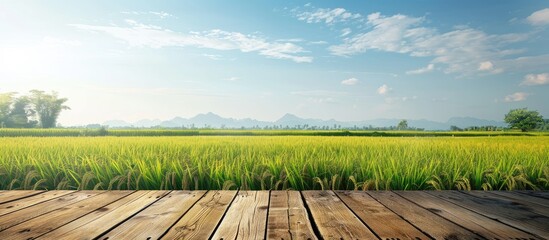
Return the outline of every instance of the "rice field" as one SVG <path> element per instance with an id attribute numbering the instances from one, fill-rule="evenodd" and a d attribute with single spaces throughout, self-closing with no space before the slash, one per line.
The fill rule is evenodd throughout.
<path id="1" fill-rule="evenodd" d="M 549 136 L 449 137 L 412 137 L 256 136 L 113 137 L 0 137 L 0 189 L 183 189 L 187 190 L 204 189 L 294 189 L 298 190 L 327 189 L 375 190 L 460 189 L 508 190 L 527 189 L 549 190 Z"/>

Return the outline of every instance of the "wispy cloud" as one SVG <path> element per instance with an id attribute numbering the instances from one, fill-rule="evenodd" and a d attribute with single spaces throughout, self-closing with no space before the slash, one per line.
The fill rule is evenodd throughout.
<path id="1" fill-rule="evenodd" d="M 304 21 L 308 23 L 316 23 L 323 22 L 327 24 L 331 24 L 339 22 L 344 22 L 349 20 L 361 18 L 361 15 L 357 13 L 352 13 L 343 8 L 336 8 L 332 9 L 322 8 L 315 8 L 310 5 L 304 7 L 314 8 L 310 11 L 306 11 L 297 13 L 296 16 L 299 20 Z"/>
<path id="2" fill-rule="evenodd" d="M 545 9 L 540 10 L 533 13 L 529 16 L 528 15 L 527 20 L 530 24 L 535 25 L 548 25 L 549 23 L 549 8 L 545 8 Z"/>
<path id="3" fill-rule="evenodd" d="M 425 67 L 414 70 L 407 71 L 406 74 L 412 75 L 415 74 L 420 74 L 432 72 L 434 69 L 434 64 L 429 64 Z"/>
<path id="4" fill-rule="evenodd" d="M 299 63 L 312 62 L 313 57 L 300 55 L 306 51 L 301 47 L 291 42 L 270 42 L 265 39 L 258 36 L 236 32 L 230 32 L 217 29 L 200 32 L 192 32 L 189 34 L 180 33 L 167 29 L 158 26 L 142 24 L 133 20 L 126 20 L 127 26 L 104 26 L 80 24 L 71 24 L 69 25 L 82 30 L 105 33 L 123 41 L 133 47 L 149 47 L 153 48 L 174 47 L 184 47 L 191 46 L 219 50 L 239 50 L 242 52 L 256 52 L 260 55 L 276 59 L 287 59 Z"/>
<path id="5" fill-rule="evenodd" d="M 162 19 L 169 18 L 175 18 L 175 16 L 169 13 L 162 11 L 124 11 L 120 12 L 120 13 L 128 15 L 152 15 L 158 17 Z"/>
<path id="6" fill-rule="evenodd" d="M 389 87 L 385 84 L 384 84 L 377 89 L 377 93 L 380 95 L 385 95 L 389 93 L 389 92 L 393 89 Z"/>
<path id="7" fill-rule="evenodd" d="M 524 77 L 524 79 L 520 85 L 530 86 L 541 85 L 549 84 L 549 73 L 543 73 L 541 74 L 529 74 Z"/>
<path id="8" fill-rule="evenodd" d="M 335 55 L 344 56 L 356 55 L 371 50 L 400 53 L 415 57 L 433 57 L 431 63 L 444 65 L 444 73 L 473 73 L 479 71 L 479 65 L 483 62 L 500 60 L 510 55 L 521 53 L 521 49 L 505 49 L 506 45 L 526 40 L 529 36 L 525 34 L 513 34 L 491 35 L 479 30 L 466 26 L 458 26 L 452 31 L 441 33 L 436 29 L 422 26 L 425 22 L 425 17 L 412 17 L 400 14 L 389 16 L 385 16 L 378 13 L 373 13 L 367 16 L 367 24 L 371 27 L 368 31 L 356 33 L 352 37 L 346 38 L 342 44 L 330 46 L 329 50 Z"/>
<path id="9" fill-rule="evenodd" d="M 418 97 L 417 96 L 413 96 L 409 97 L 406 96 L 402 97 L 387 97 L 384 99 L 386 104 L 395 104 L 401 102 L 407 102 L 417 100 Z"/>
<path id="10" fill-rule="evenodd" d="M 360 81 L 356 78 L 350 78 L 348 79 L 342 80 L 341 83 L 343 85 L 355 85 Z"/>
<path id="11" fill-rule="evenodd" d="M 517 102 L 526 100 L 529 95 L 528 93 L 522 92 L 517 92 L 506 96 L 504 99 L 505 102 Z"/>
<path id="12" fill-rule="evenodd" d="M 236 81 L 240 79 L 239 77 L 228 77 L 230 78 L 226 78 L 223 80 L 230 81 Z"/>
<path id="13" fill-rule="evenodd" d="M 349 28 L 345 28 L 341 30 L 341 34 L 340 37 L 344 37 L 350 34 L 351 32 L 352 34 L 352 30 Z"/>
<path id="14" fill-rule="evenodd" d="M 321 45 L 328 44 L 328 42 L 324 41 L 312 41 L 307 44 L 314 45 Z"/>

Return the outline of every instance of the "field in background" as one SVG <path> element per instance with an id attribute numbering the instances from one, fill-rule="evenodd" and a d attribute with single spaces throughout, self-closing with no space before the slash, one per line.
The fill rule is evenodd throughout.
<path id="1" fill-rule="evenodd" d="M 422 138 L 378 137 L 272 136 L 189 136 L 185 137 L 34 137 L 0 138 L 0 189 L 232 189 L 357 189 L 509 189 L 549 189 L 549 136 L 517 137 L 506 136 L 465 138 L 453 137 Z M 115 130 L 119 133 L 132 133 L 125 130 Z"/>
<path id="2" fill-rule="evenodd" d="M 376 136 L 399 137 L 423 137 L 446 136 L 467 137 L 490 136 L 549 136 L 549 132 L 531 132 L 509 131 L 462 131 L 458 132 L 438 131 L 372 131 L 374 130 L 362 131 L 332 130 L 226 130 L 218 129 L 206 130 L 202 129 L 198 130 L 168 129 L 69 129 L 20 129 L 0 128 L 0 137 L 68 137 L 91 136 L 116 136 L 120 137 L 133 136 Z"/>

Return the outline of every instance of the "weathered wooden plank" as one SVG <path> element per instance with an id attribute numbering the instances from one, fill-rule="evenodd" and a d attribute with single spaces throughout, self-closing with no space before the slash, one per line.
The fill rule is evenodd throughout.
<path id="1" fill-rule="evenodd" d="M 79 191 L 66 195 L 37 204 L 30 207 L 24 208 L 18 211 L 7 214 L 0 217 L 0 231 L 1 231 L 15 225 L 36 217 L 77 202 L 103 193 L 106 191 Z"/>
<path id="2" fill-rule="evenodd" d="M 423 208 L 418 206 L 394 193 L 390 191 L 370 191 L 368 194 L 393 211 L 404 219 L 423 231 L 423 232 L 436 239 L 480 239 L 481 237 L 466 229 L 435 214 Z"/>
<path id="3" fill-rule="evenodd" d="M 351 210 L 347 208 L 343 202 L 338 198 L 334 192 L 330 191 L 303 191 L 302 193 L 312 215 L 313 220 L 323 239 L 378 239 L 354 214 Z"/>
<path id="4" fill-rule="evenodd" d="M 364 222 L 368 225 L 373 232 L 382 239 L 429 239 L 429 237 L 424 234 L 412 225 L 405 221 L 399 216 L 378 202 L 365 192 L 349 191 L 337 191 L 336 193 L 349 208 Z"/>
<path id="5" fill-rule="evenodd" d="M 168 191 L 137 191 L 121 199 L 103 207 L 97 209 L 90 213 L 44 235 L 40 238 L 47 239 L 93 239 L 108 231 L 108 230 L 132 216 L 167 194 L 170 192 Z M 167 208 L 170 206 L 163 206 Z"/>
<path id="6" fill-rule="evenodd" d="M 307 211 L 305 208 L 299 191 L 271 191 L 267 228 L 267 238 L 270 239 L 284 240 L 297 239 L 307 239 L 314 240 L 318 239 L 315 234 L 308 216 Z"/>
<path id="7" fill-rule="evenodd" d="M 75 192 L 73 191 L 48 191 L 43 193 L 24 198 L 6 203 L 0 204 L 0 216 L 13 212 L 17 211 L 24 208 L 55 198 L 68 194 Z"/>
<path id="8" fill-rule="evenodd" d="M 536 205 L 542 206 L 546 208 L 549 208 L 549 199 L 546 199 L 533 196 L 525 194 L 521 194 L 513 191 L 490 191 L 485 193 L 488 193 L 498 195 L 510 200 L 519 202 L 523 204 L 533 206 L 531 207 L 536 207 Z"/>
<path id="9" fill-rule="evenodd" d="M 488 239 L 536 239 L 536 237 L 532 235 L 494 220 L 439 198 L 433 196 L 423 191 L 394 191 L 399 195 L 420 206 L 459 225 Z"/>
<path id="10" fill-rule="evenodd" d="M 171 228 L 169 230 L 163 238 L 166 239 L 207 239 L 210 237 L 237 193 L 237 191 L 210 191 L 201 199 Z"/>
<path id="11" fill-rule="evenodd" d="M 0 232 L 0 239 L 6 240 L 15 239 L 33 239 L 53 230 L 70 222 L 95 210 L 111 203 L 132 193 L 134 191 L 110 191 L 110 192 L 92 197 L 55 210 L 41 216 L 29 220 Z"/>
<path id="12" fill-rule="evenodd" d="M 212 239 L 228 240 L 231 239 L 265 239 L 267 217 L 267 213 L 269 204 L 269 191 L 239 191 L 237 195 L 229 207 L 224 217 L 213 236 Z"/>
<path id="13" fill-rule="evenodd" d="M 207 191 L 172 191 L 172 192 L 151 205 L 139 213 L 107 233 L 101 236 L 99 239 L 111 240 L 118 239 L 158 239 L 205 194 Z"/>
<path id="14" fill-rule="evenodd" d="M 493 219 L 503 222 L 527 232 L 532 233 L 544 238 L 549 238 L 549 217 L 534 213 L 529 211 L 529 208 L 522 205 L 515 205 L 508 202 L 492 198 L 486 198 L 473 196 L 468 194 L 456 191 L 437 191 L 428 193 L 444 199 L 453 203 L 469 209 Z"/>
<path id="15" fill-rule="evenodd" d="M 549 191 L 536 191 L 524 190 L 521 190 L 517 191 L 513 191 L 515 192 L 528 195 L 533 196 L 540 198 L 549 199 Z"/>
<path id="16" fill-rule="evenodd" d="M 5 191 L 0 193 L 0 203 L 4 203 L 15 200 L 19 199 L 24 198 L 35 195 L 45 192 L 46 191 L 26 190 L 15 190 L 11 191 Z"/>

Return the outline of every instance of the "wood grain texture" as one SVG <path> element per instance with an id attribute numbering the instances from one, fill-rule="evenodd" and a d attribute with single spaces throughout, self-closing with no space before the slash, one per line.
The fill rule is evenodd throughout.
<path id="1" fill-rule="evenodd" d="M 100 239 L 107 239 L 111 240 L 116 239 L 158 239 L 192 207 L 207 191 L 173 191 L 168 194 L 122 224 L 100 237 Z"/>
<path id="2" fill-rule="evenodd" d="M 536 239 L 536 237 L 532 235 L 494 220 L 439 198 L 433 198 L 433 196 L 423 191 L 394 191 L 395 193 L 424 208 L 459 225 L 488 239 Z"/>
<path id="3" fill-rule="evenodd" d="M 549 199 L 546 199 L 533 196 L 519 193 L 511 191 L 491 191 L 487 192 L 484 193 L 486 193 L 493 194 L 504 198 L 513 201 L 520 202 L 521 204 L 528 205 L 532 207 L 536 207 L 540 206 L 545 207 L 545 209 L 549 208 Z"/>
<path id="4" fill-rule="evenodd" d="M 0 216 L 13 212 L 17 211 L 24 208 L 29 207 L 36 204 L 52 199 L 68 194 L 75 192 L 73 191 L 49 191 L 43 193 L 34 195 L 24 198 L 6 203 L 0 204 Z"/>
<path id="5" fill-rule="evenodd" d="M 14 190 L 12 191 L 6 191 L 0 192 L 0 203 L 4 203 L 15 200 L 31 196 L 39 194 L 44 192 L 44 191 L 24 190 Z"/>
<path id="6" fill-rule="evenodd" d="M 324 239 L 377 239 L 377 237 L 354 215 L 336 195 L 333 191 L 303 191 L 302 194 L 311 213 L 315 224 Z"/>
<path id="7" fill-rule="evenodd" d="M 22 209 L 18 211 L 7 214 L 0 217 L 0 232 L 10 227 L 36 217 L 66 206 L 95 196 L 106 192 L 104 191 L 79 191 L 66 195 L 47 201 Z"/>
<path id="8" fill-rule="evenodd" d="M 270 239 L 284 240 L 297 239 L 307 239 L 314 240 L 318 239 L 315 234 L 310 222 L 306 209 L 304 205 L 299 191 L 271 191 L 269 210 L 267 228 L 267 238 Z"/>
<path id="9" fill-rule="evenodd" d="M 215 229 L 220 221 L 237 193 L 237 191 L 209 191 L 206 195 L 195 204 L 163 237 L 165 239 L 208 239 Z"/>
<path id="10" fill-rule="evenodd" d="M 6 240 L 17 239 L 33 239 L 53 230 L 70 222 L 95 210 L 111 203 L 132 193 L 134 191 L 113 191 L 106 194 L 100 194 L 98 195 L 49 212 L 48 213 L 19 224 L 0 232 L 0 239 Z"/>
<path id="11" fill-rule="evenodd" d="M 481 239 L 481 237 L 466 229 L 435 214 L 409 201 L 390 191 L 371 191 L 367 193 L 410 223 L 417 227 L 430 236 L 436 239 Z"/>
<path id="12" fill-rule="evenodd" d="M 267 215 L 269 203 L 269 191 L 243 191 L 239 191 L 226 213 L 224 217 L 213 236 L 212 239 L 222 240 L 239 239 L 265 239 L 266 229 Z"/>
<path id="13" fill-rule="evenodd" d="M 103 207 L 97 209 L 90 213 L 48 233 L 42 236 L 43 239 L 93 239 L 99 236 L 118 224 L 122 222 L 159 199 L 169 193 L 169 191 L 137 191 L 121 199 Z"/>
<path id="14" fill-rule="evenodd" d="M 452 191 L 445 191 L 441 192 L 430 192 L 428 193 L 451 202 L 455 204 L 474 211 L 488 217 L 515 227 L 527 232 L 537 235 L 544 238 L 549 238 L 549 217 L 531 212 L 529 208 L 522 205 L 516 205 L 509 202 L 498 199 L 473 196 L 464 192 Z"/>
<path id="15" fill-rule="evenodd" d="M 522 194 L 524 194 L 532 196 L 539 197 L 537 198 L 549 199 L 549 191 L 513 191 Z"/>
<path id="16" fill-rule="evenodd" d="M 369 226 L 371 230 L 377 234 L 382 239 L 428 239 L 430 238 L 404 220 L 399 216 L 384 206 L 365 192 L 347 191 L 336 191 L 336 193 L 349 208 L 364 222 Z"/>

